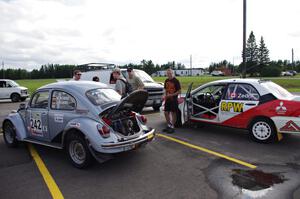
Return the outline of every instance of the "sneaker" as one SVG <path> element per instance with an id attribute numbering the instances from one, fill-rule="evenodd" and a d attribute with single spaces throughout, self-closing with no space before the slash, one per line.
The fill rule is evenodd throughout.
<path id="1" fill-rule="evenodd" d="M 169 130 L 166 132 L 170 134 L 175 132 L 175 129 L 170 127 L 169 126 Z"/>
<path id="2" fill-rule="evenodd" d="M 162 130 L 164 132 L 168 132 L 170 128 L 168 125 L 167 127 Z"/>

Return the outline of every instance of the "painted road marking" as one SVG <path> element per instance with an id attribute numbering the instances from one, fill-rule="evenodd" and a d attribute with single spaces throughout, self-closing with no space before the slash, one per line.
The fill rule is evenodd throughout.
<path id="1" fill-rule="evenodd" d="M 45 182 L 51 194 L 54 199 L 62 199 L 64 198 L 54 179 L 52 177 L 50 173 L 42 160 L 32 144 L 28 144 L 28 147 L 31 155 L 35 161 L 36 164 L 39 170 L 42 175 Z"/>
<path id="2" fill-rule="evenodd" d="M 191 144 L 181 140 L 168 136 L 167 136 L 163 134 L 158 133 L 157 135 L 158 137 L 162 137 L 164 138 L 175 142 L 186 146 L 188 147 L 202 151 L 216 156 L 222 158 L 226 159 L 232 162 L 245 166 L 250 168 L 255 169 L 257 166 L 251 164 L 237 159 L 235 158 L 230 157 L 225 155 L 208 149 L 195 145 Z"/>

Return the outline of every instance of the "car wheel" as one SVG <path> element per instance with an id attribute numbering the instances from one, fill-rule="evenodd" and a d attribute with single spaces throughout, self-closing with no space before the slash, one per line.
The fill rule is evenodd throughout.
<path id="1" fill-rule="evenodd" d="M 161 105 L 154 105 L 153 108 L 154 111 L 159 111 Z"/>
<path id="2" fill-rule="evenodd" d="M 86 142 L 82 136 L 78 134 L 72 134 L 68 137 L 67 144 L 67 150 L 69 158 L 74 166 L 81 169 L 81 168 L 85 168 L 89 166 L 91 163 L 93 159 L 93 158 L 89 150 Z"/>
<path id="3" fill-rule="evenodd" d="M 11 96 L 11 98 L 12 102 L 16 102 L 20 101 L 20 95 L 16 93 L 13 93 Z"/>
<path id="4" fill-rule="evenodd" d="M 260 143 L 267 143 L 274 142 L 276 138 L 276 132 L 275 127 L 271 120 L 270 120 L 266 118 L 260 118 L 253 120 L 249 128 L 250 135 L 253 140 Z"/>
<path id="5" fill-rule="evenodd" d="M 10 122 L 5 122 L 3 126 L 3 134 L 4 140 L 7 146 L 10 147 L 16 147 L 18 144 L 18 140 L 16 138 L 16 133 L 14 125 Z"/>

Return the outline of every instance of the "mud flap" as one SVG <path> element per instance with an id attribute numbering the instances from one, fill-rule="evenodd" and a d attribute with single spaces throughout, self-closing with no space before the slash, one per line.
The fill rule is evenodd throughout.
<path id="1" fill-rule="evenodd" d="M 278 141 L 281 141 L 283 138 L 282 133 L 279 133 L 278 131 L 277 135 Z"/>

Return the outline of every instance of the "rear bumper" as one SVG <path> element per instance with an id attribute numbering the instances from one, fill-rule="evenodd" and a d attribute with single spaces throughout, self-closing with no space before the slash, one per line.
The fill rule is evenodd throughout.
<path id="1" fill-rule="evenodd" d="M 152 130 L 134 139 L 124 141 L 115 143 L 112 143 L 102 144 L 101 147 L 103 150 L 100 152 L 105 153 L 117 153 L 131 150 L 139 147 L 140 146 L 149 142 L 152 141 L 155 136 L 155 129 L 152 129 Z"/>

